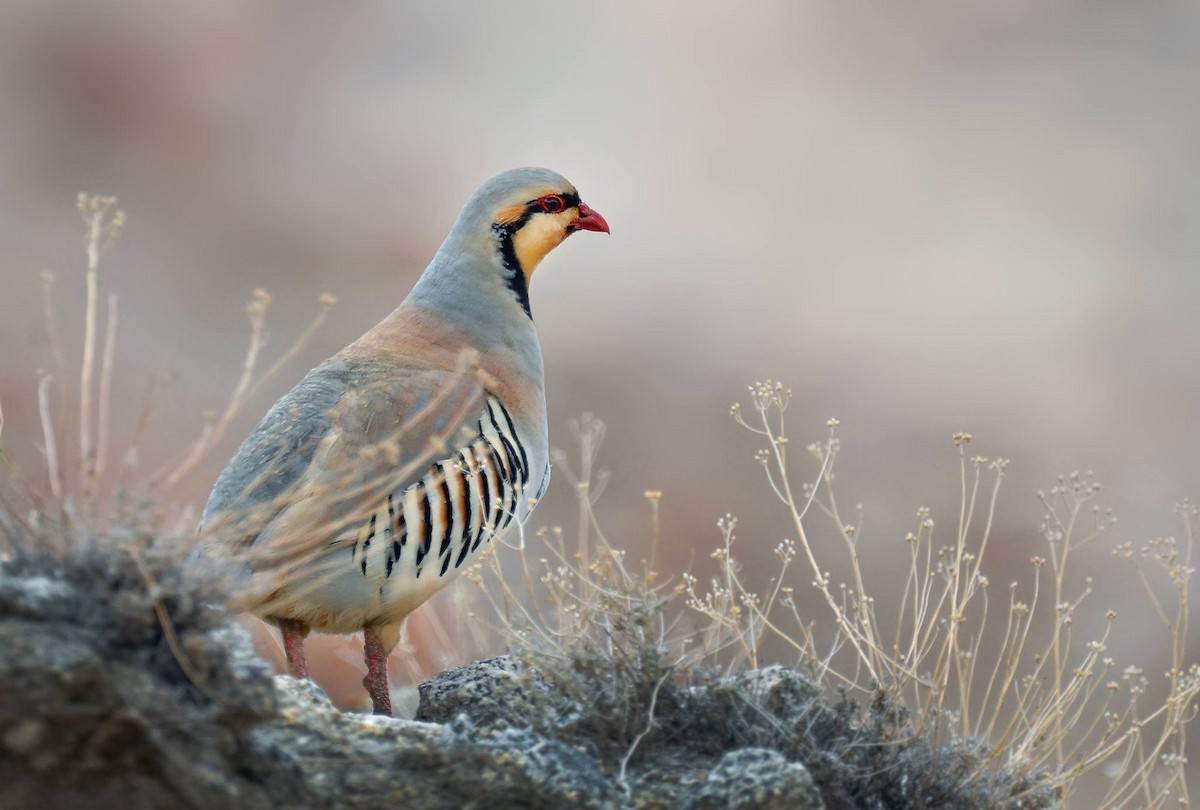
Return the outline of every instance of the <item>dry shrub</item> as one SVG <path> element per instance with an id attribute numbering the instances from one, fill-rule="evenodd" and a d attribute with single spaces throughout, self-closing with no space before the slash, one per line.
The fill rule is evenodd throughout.
<path id="1" fill-rule="evenodd" d="M 828 662 L 805 657 L 786 668 L 756 656 L 768 619 L 721 596 L 706 602 L 717 616 L 694 603 L 694 579 L 671 582 L 649 567 L 658 543 L 657 505 L 662 493 L 646 493 L 652 508 L 652 539 L 645 559 L 633 567 L 605 536 L 593 507 L 607 477 L 594 466 L 605 426 L 588 415 L 571 427 L 583 454 L 577 469 L 558 453 L 555 472 L 578 496 L 580 541 L 569 543 L 560 529 L 541 530 L 534 538 L 517 535 L 515 571 L 504 568 L 505 557 L 493 554 L 468 573 L 510 643 L 520 686 L 511 699 L 520 701 L 522 722 L 538 732 L 573 742 L 605 764 L 631 796 L 643 796 L 670 768 L 702 775 L 724 755 L 746 749 L 770 749 L 806 766 L 829 808 L 894 807 L 1049 807 L 1057 804 L 1055 786 L 1039 772 L 989 763 L 986 752 L 965 740 L 938 741 L 917 729 L 912 713 L 896 693 L 876 686 L 855 690 L 831 676 Z M 734 594 L 739 593 L 734 559 L 718 554 Z M 696 627 L 695 610 L 703 610 L 706 620 Z"/>
<path id="2" fill-rule="evenodd" d="M 810 482 L 796 486 L 784 416 L 791 393 L 778 382 L 752 386 L 750 408 L 733 407 L 734 418 L 768 445 L 758 455 L 769 485 L 791 518 L 796 538 L 778 542 L 779 571 L 761 588 L 748 580 L 735 555 L 736 519 L 727 515 L 718 522 L 722 541 L 712 554 L 718 573 L 705 585 L 689 573 L 674 587 L 648 564 L 635 575 L 602 533 L 593 508 L 598 489 L 592 473 L 603 426 L 590 418 L 572 427 L 583 449 L 582 471 L 576 475 L 559 457 L 556 471 L 577 493 L 580 511 L 578 542 L 569 545 L 560 530 L 539 532 L 545 551 L 536 582 L 523 536 L 517 548 L 526 586 L 520 594 L 496 563 L 483 591 L 519 648 L 534 656 L 537 671 L 609 724 L 604 733 L 629 757 L 648 734 L 663 727 L 682 685 L 695 689 L 700 673 L 734 674 L 781 662 L 764 650 L 790 649 L 792 665 L 836 699 L 833 710 L 853 740 L 827 748 L 852 773 L 814 774 L 822 788 L 856 783 L 852 764 L 870 750 L 876 758 L 860 774 L 890 776 L 935 785 L 987 789 L 990 806 L 1037 806 L 1049 794 L 1070 801 L 1083 788 L 1104 807 L 1160 807 L 1189 801 L 1184 745 L 1200 688 L 1200 669 L 1186 661 L 1191 556 L 1199 512 L 1188 502 L 1176 507 L 1181 536 L 1155 539 L 1137 550 L 1129 542 L 1116 547 L 1112 559 L 1131 567 L 1158 617 L 1170 652 L 1166 698 L 1148 703 L 1146 673 L 1121 656 L 1118 616 L 1094 603 L 1090 576 L 1081 592 L 1070 592 L 1081 549 L 1106 535 L 1115 518 L 1096 503 L 1100 489 L 1090 472 L 1065 475 L 1039 496 L 1046 512 L 1041 532 L 1045 553 L 1030 560 L 1028 582 L 1013 582 L 999 601 L 991 597 L 985 563 L 1007 460 L 968 455 L 969 433 L 955 434 L 961 485 L 959 516 L 950 544 L 937 545 L 930 510 L 921 508 L 907 541 L 910 561 L 900 596 L 880 605 L 869 584 L 873 573 L 895 581 L 895 568 L 874 573 L 870 552 L 859 545 L 860 524 L 844 517 L 835 495 L 833 470 L 838 451 L 837 420 L 830 420 L 825 440 L 806 446 L 818 469 Z M 820 746 L 805 748 L 792 741 L 801 720 L 750 724 L 740 740 L 767 739 L 767 745 L 809 763 L 820 760 Z M 827 609 L 824 615 L 801 615 L 794 584 L 807 580 Z M 1102 634 L 1082 639 L 1073 629 L 1091 611 L 1104 617 Z M 902 774 L 901 755 L 919 760 L 929 770 Z M 850 570 L 848 583 L 834 583 L 828 570 L 838 564 Z M 812 542 L 814 517 L 826 518 L 822 542 Z M 866 802 L 887 791 L 880 786 L 851 796 Z M 656 546 L 658 493 L 649 493 Z"/>
<path id="3" fill-rule="evenodd" d="M 196 517 L 188 510 L 172 510 L 172 494 L 178 485 L 197 470 L 221 442 L 234 419 L 300 352 L 323 323 L 336 298 L 322 294 L 313 320 L 265 372 L 259 372 L 260 356 L 266 340 L 266 319 L 272 300 L 264 290 L 255 290 L 245 309 L 250 327 L 248 346 L 237 380 L 223 409 L 204 413 L 200 434 L 154 468 L 144 466 L 144 438 L 166 384 L 165 374 L 154 374 L 147 380 L 145 397 L 137 409 L 119 408 L 121 413 L 137 412 L 129 442 L 123 449 L 118 465 L 113 463 L 112 379 L 116 360 L 119 296 L 113 292 L 106 296 L 104 333 L 100 339 L 100 260 L 109 252 L 125 229 L 126 218 L 115 197 L 80 194 L 76 204 L 84 226 L 86 300 L 76 413 L 72 415 L 65 382 L 69 375 L 67 354 L 60 341 L 54 300 L 55 276 L 43 273 L 43 312 L 53 371 L 40 371 L 37 391 L 45 468 L 43 476 L 18 470 L 9 455 L 0 453 L 11 479 L 34 500 L 39 513 L 69 522 L 70 527 L 86 534 L 131 521 L 140 524 L 151 521 L 158 530 L 178 534 L 192 531 Z"/>

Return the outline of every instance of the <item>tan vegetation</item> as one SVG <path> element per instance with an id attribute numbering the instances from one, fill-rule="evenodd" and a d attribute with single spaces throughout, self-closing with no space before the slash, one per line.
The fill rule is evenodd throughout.
<path id="1" fill-rule="evenodd" d="M 836 498 L 837 420 L 829 420 L 823 440 L 806 445 L 812 470 L 802 470 L 785 421 L 791 392 L 779 382 L 752 385 L 747 406 L 734 405 L 733 418 L 764 445 L 756 457 L 790 521 L 793 535 L 777 543 L 778 572 L 766 582 L 750 581 L 738 561 L 737 519 L 721 518 L 712 576 L 656 570 L 665 531 L 657 518 L 662 492 L 646 492 L 651 518 L 645 551 L 635 563 L 604 532 L 595 508 L 607 477 L 596 464 L 605 426 L 589 415 L 570 426 L 581 453 L 574 467 L 562 453 L 555 458 L 556 486 L 574 489 L 579 522 L 571 534 L 554 527 L 516 535 L 514 553 L 489 554 L 466 575 L 480 590 L 455 592 L 457 632 L 442 632 L 446 645 L 487 652 L 492 640 L 477 617 L 488 617 L 580 701 L 623 701 L 620 776 L 654 729 L 661 688 L 714 668 L 727 673 L 784 663 L 798 668 L 829 690 L 887 708 L 892 739 L 974 751 L 974 777 L 984 783 L 1018 773 L 1036 787 L 1052 786 L 1068 805 L 1085 785 L 1109 808 L 1187 805 L 1186 734 L 1200 691 L 1200 668 L 1186 660 L 1192 555 L 1200 513 L 1190 502 L 1177 506 L 1178 535 L 1114 548 L 1111 560 L 1138 581 L 1162 626 L 1155 628 L 1171 651 L 1164 698 L 1149 700 L 1150 675 L 1126 658 L 1124 640 L 1147 631 L 1123 625 L 1090 586 L 1072 590 L 1080 550 L 1110 535 L 1113 518 L 1099 503 L 1100 486 L 1090 472 L 1062 476 L 1043 494 L 1042 552 L 1028 561 L 1027 576 L 999 589 L 989 581 L 987 563 L 1007 461 L 969 454 L 971 434 L 955 433 L 961 504 L 947 541 L 929 509 L 921 508 L 907 537 L 908 567 L 904 572 L 875 570 L 857 509 L 849 514 Z M 252 333 L 241 371 L 224 410 L 206 415 L 200 435 L 147 476 L 141 470 L 140 442 L 162 384 L 152 378 L 118 470 L 111 463 L 111 383 L 117 344 L 117 296 L 108 295 L 101 338 L 99 265 L 126 222 L 113 197 L 79 197 L 85 229 L 87 308 L 80 377 L 77 459 L 68 448 L 68 407 L 56 381 L 67 376 L 66 356 L 56 335 L 52 277 L 44 277 L 45 315 L 54 371 L 40 375 L 37 390 L 46 470 L 37 477 L 11 470 L 0 492 L 10 514 L 73 528 L 61 537 L 147 519 L 164 535 L 190 535 L 195 516 L 171 506 L 171 490 L 219 446 L 234 419 L 303 348 L 335 301 L 324 295 L 312 322 L 263 374 L 258 374 L 270 296 L 257 290 L 246 309 Z M 319 524 L 300 553 L 257 548 L 252 561 L 288 577 L 318 550 L 329 524 Z M 905 579 L 900 601 L 876 601 L 873 581 L 899 575 Z M 819 616 L 800 612 L 797 592 L 812 587 L 825 608 Z M 596 690 L 595 655 L 610 663 L 611 690 Z M 1074 627 L 1103 615 L 1103 632 L 1084 638 Z M 359 491 L 375 490 L 376 476 L 355 480 Z M 169 643 L 172 619 L 156 604 Z M 846 582 L 835 581 L 830 568 L 849 570 Z M 590 678 L 571 677 L 586 660 Z M 171 644 L 186 671 L 186 655 Z"/>
<path id="2" fill-rule="evenodd" d="M 642 561 L 635 567 L 604 536 L 595 513 L 595 454 L 605 428 L 590 417 L 573 428 L 584 452 L 580 473 L 574 473 L 560 460 L 555 470 L 576 490 L 580 510 L 579 541 L 569 543 L 559 529 L 538 532 L 548 556 L 537 559 L 538 576 L 526 546 L 517 547 L 526 587 L 517 590 L 496 558 L 483 593 L 514 635 L 539 654 L 562 658 L 579 642 L 628 658 L 619 645 L 633 623 L 667 654 L 662 678 L 707 666 L 735 672 L 778 662 L 763 652 L 772 637 L 792 651 L 791 662 L 829 688 L 904 707 L 899 733 L 939 745 L 967 745 L 979 753 L 976 778 L 983 782 L 1001 772 L 1035 775 L 1067 801 L 1085 785 L 1089 796 L 1102 795 L 1102 807 L 1158 807 L 1187 804 L 1186 729 L 1195 715 L 1200 669 L 1186 661 L 1188 588 L 1198 512 L 1189 502 L 1176 507 L 1181 536 L 1156 539 L 1139 550 L 1126 543 L 1115 549 L 1113 561 L 1132 567 L 1161 621 L 1162 639 L 1172 648 L 1166 699 L 1146 705 L 1147 676 L 1134 662 L 1123 661 L 1120 617 L 1099 606 L 1105 628 L 1099 638 L 1080 639 L 1072 628 L 1095 601 L 1090 576 L 1082 593 L 1070 593 L 1067 584 L 1074 553 L 1103 535 L 1114 519 L 1096 503 L 1100 487 L 1090 473 L 1065 475 L 1040 496 L 1047 512 L 1042 532 L 1046 553 L 1030 559 L 1028 581 L 1010 583 L 1000 601 L 993 598 L 984 563 L 1007 461 L 967 455 L 970 434 L 955 434 L 961 481 L 961 507 L 951 543 L 938 546 L 929 509 L 918 509 L 915 529 L 904 538 L 911 552 L 900 603 L 882 605 L 871 596 L 871 574 L 896 577 L 896 571 L 874 572 L 868 549 L 859 547 L 859 525 L 844 518 L 833 488 L 837 420 L 829 420 L 826 439 L 808 446 L 818 472 L 794 495 L 784 414 L 790 393 L 778 382 L 753 385 L 748 417 L 735 405 L 735 419 L 769 444 L 759 457 L 770 485 L 792 518 L 798 541 L 785 539 L 775 548 L 780 570 L 762 586 L 745 580 L 735 552 L 737 519 L 727 515 L 718 522 L 721 542 L 711 555 L 719 572 L 706 584 L 687 572 L 674 583 Z M 828 573 L 837 544 L 812 540 L 816 515 L 825 517 L 849 564 L 851 582 L 835 584 Z M 828 616 L 800 615 L 795 597 L 797 583 L 819 591 Z M 655 513 L 662 493 L 646 493 Z M 652 723 L 653 691 L 646 715 Z"/>

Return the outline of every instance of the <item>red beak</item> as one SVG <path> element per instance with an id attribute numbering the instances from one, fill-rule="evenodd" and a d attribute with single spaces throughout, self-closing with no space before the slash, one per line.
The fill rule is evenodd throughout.
<path id="1" fill-rule="evenodd" d="M 610 233 L 610 229 L 608 224 L 604 218 L 598 213 L 585 204 L 581 203 L 578 205 L 579 217 L 571 223 L 571 231 L 582 230 Z"/>

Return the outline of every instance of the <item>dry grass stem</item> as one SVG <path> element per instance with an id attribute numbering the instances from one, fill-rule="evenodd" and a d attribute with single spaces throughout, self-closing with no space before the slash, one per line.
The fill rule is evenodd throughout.
<path id="1" fill-rule="evenodd" d="M 111 431 L 111 405 L 112 385 L 118 316 L 118 298 L 116 294 L 109 294 L 107 301 L 106 333 L 102 358 L 99 391 L 98 424 L 98 440 L 94 475 L 98 479 L 105 474 Z"/>
<path id="2" fill-rule="evenodd" d="M 251 336 L 243 361 L 241 374 L 220 416 L 209 422 L 178 463 L 165 468 L 153 478 L 164 482 L 166 488 L 173 487 L 200 464 L 224 436 L 229 426 L 247 403 L 294 358 L 298 355 L 323 324 L 336 299 L 329 294 L 321 295 L 317 313 L 304 331 L 268 370 L 254 382 L 254 374 L 260 352 L 265 342 L 265 319 L 271 303 L 270 296 L 261 289 L 255 291 L 245 310 L 251 325 Z"/>
<path id="3" fill-rule="evenodd" d="M 76 205 L 85 226 L 84 244 L 86 257 L 86 283 L 85 332 L 80 377 L 79 433 L 80 447 L 80 481 L 85 500 L 89 499 L 95 485 L 96 449 L 93 442 L 92 393 L 95 364 L 98 299 L 98 276 L 100 257 L 110 249 L 124 228 L 125 213 L 116 208 L 117 201 L 115 197 L 80 195 Z"/>
<path id="4" fill-rule="evenodd" d="M 125 548 L 131 558 L 151 597 L 156 616 L 163 631 L 163 636 L 174 658 L 194 686 L 211 700 L 212 696 L 205 690 L 205 679 L 195 667 L 179 642 L 174 625 L 161 600 L 157 593 L 158 588 L 144 563 L 138 550 L 132 546 Z"/>
<path id="5" fill-rule="evenodd" d="M 629 763 L 640 744 L 654 728 L 655 716 L 655 710 L 659 694 L 663 685 L 672 674 L 669 669 L 656 681 L 650 695 L 649 704 L 646 711 L 646 723 L 644 727 L 634 738 L 621 761 L 618 778 L 626 792 L 627 796 L 631 796 L 631 790 L 628 783 L 628 769 Z"/>
<path id="6" fill-rule="evenodd" d="M 38 392 L 39 414 L 43 432 L 43 440 L 48 482 L 53 496 L 56 501 L 61 502 L 63 498 L 63 489 L 59 469 L 59 456 L 53 420 L 50 413 L 49 390 L 52 378 L 42 372 L 39 376 Z"/>

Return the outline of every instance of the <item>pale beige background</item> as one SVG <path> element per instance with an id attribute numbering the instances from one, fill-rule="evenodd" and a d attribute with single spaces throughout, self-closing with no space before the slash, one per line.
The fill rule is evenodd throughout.
<path id="1" fill-rule="evenodd" d="M 1195 103 L 1200 13 L 1194 4 L 1117 2 L 737 3 L 62 3 L 7 0 L 0 8 L 0 382 L 7 447 L 33 443 L 34 369 L 46 357 L 38 311 L 38 273 L 59 273 L 64 318 L 82 308 L 75 194 L 80 188 L 120 195 L 131 225 L 104 268 L 106 287 L 122 293 L 119 394 L 128 403 L 162 363 L 178 372 L 153 434 L 160 449 L 193 432 L 200 411 L 219 405 L 236 375 L 245 332 L 241 306 L 254 286 L 271 290 L 276 352 L 300 329 L 323 290 L 340 296 L 328 326 L 270 396 L 385 314 L 408 290 L 472 189 L 488 175 L 518 164 L 545 164 L 568 175 L 614 228 L 610 239 L 579 235 L 542 265 L 531 296 L 547 359 L 553 442 L 567 444 L 566 418 L 591 409 L 610 424 L 604 462 L 613 473 L 601 510 L 614 541 L 636 550 L 647 534 L 643 489 L 662 488 L 670 570 L 707 557 L 721 513 L 739 513 L 744 556 L 764 578 L 787 525 L 759 479 L 753 438 L 732 425 L 727 408 L 756 377 L 782 378 L 794 388 L 793 435 L 815 439 L 829 416 L 841 418 L 843 501 L 867 506 L 864 545 L 887 573 L 922 503 L 948 528 L 958 500 L 951 432 L 973 431 L 976 452 L 1013 458 L 993 571 L 1007 582 L 1038 549 L 1036 489 L 1071 468 L 1094 468 L 1122 522 L 1095 550 L 1096 608 L 1129 606 L 1138 594 L 1106 559 L 1111 544 L 1175 532 L 1170 505 L 1200 491 L 1199 407 L 1200 107 Z M 1157 673 L 1162 638 L 1146 623 L 1123 639 L 1126 653 Z M 560 479 L 537 518 L 545 524 L 570 520 L 570 496 Z M 200 504 L 221 459 L 214 459 L 182 495 Z M 243 434 L 268 404 L 267 396 L 234 429 Z"/>

